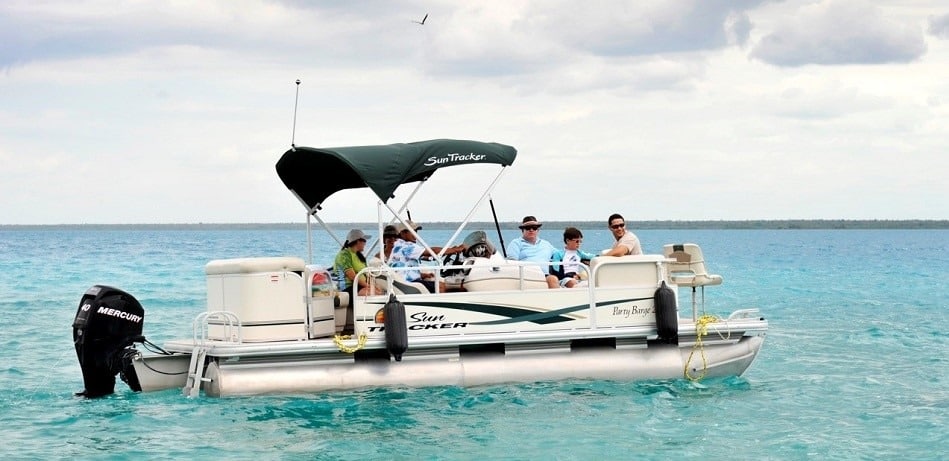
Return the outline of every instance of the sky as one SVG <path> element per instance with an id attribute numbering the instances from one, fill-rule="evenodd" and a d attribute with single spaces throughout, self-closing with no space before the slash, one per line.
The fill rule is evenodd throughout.
<path id="1" fill-rule="evenodd" d="M 0 1 L 0 224 L 270 223 L 306 221 L 306 210 L 278 179 L 273 165 L 291 145 L 318 147 L 385 144 L 440 138 L 472 139 L 513 145 L 519 153 L 512 167 L 505 169 L 490 198 L 500 221 L 518 221 L 528 213 L 544 221 L 603 220 L 616 211 L 630 220 L 887 219 L 949 219 L 949 3 L 941 0 L 856 0 L 418 1 L 361 0 L 312 2 L 300 0 L 105 1 Z M 498 172 L 475 167 L 440 170 L 414 197 L 408 207 L 415 221 L 461 221 Z M 377 202 L 365 191 L 343 191 L 328 198 L 319 217 L 328 222 L 375 221 Z M 482 206 L 472 218 L 491 220 L 490 207 Z M 395 200 L 410 196 L 411 188 L 401 188 Z M 333 172 L 312 172 L 315 181 Z"/>

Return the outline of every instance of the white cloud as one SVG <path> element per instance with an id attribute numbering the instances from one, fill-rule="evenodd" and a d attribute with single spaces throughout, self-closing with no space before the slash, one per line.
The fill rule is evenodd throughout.
<path id="1" fill-rule="evenodd" d="M 949 39 L 949 14 L 943 14 L 929 17 L 929 33 L 941 39 Z"/>
<path id="2" fill-rule="evenodd" d="M 875 3 L 851 0 L 826 0 L 801 7 L 796 14 L 783 18 L 775 29 L 763 37 L 753 48 L 750 56 L 775 65 L 783 66 L 854 64 L 909 62 L 917 59 L 927 50 L 921 29 L 911 23 L 904 23 L 886 18 Z"/>
<path id="3" fill-rule="evenodd" d="M 743 47 L 748 41 L 752 30 L 754 26 L 747 14 L 742 12 L 740 13 L 731 13 L 725 20 L 724 28 L 729 44 L 736 44 Z"/>
<path id="4" fill-rule="evenodd" d="M 672 1 L 652 1 L 632 3 L 600 1 L 578 3 L 569 1 L 534 3 L 529 14 L 530 20 L 526 21 L 530 28 L 551 37 L 566 46 L 599 56 L 635 56 L 698 51 L 722 48 L 728 44 L 727 26 L 735 22 L 741 11 L 765 2 L 761 0 L 755 1 L 716 1 L 676 0 Z"/>
<path id="5" fill-rule="evenodd" d="M 519 158 L 494 195 L 500 219 L 513 220 L 531 212 L 545 219 L 600 219 L 617 210 L 635 219 L 854 218 L 947 218 L 949 204 L 930 198 L 949 194 L 940 172 L 949 170 L 941 155 L 949 113 L 949 85 L 943 82 L 949 60 L 949 41 L 922 42 L 923 26 L 937 37 L 943 7 L 934 1 L 858 3 L 795 1 L 705 1 L 641 2 L 634 8 L 621 3 L 519 2 L 460 4 L 453 2 L 240 2 L 3 2 L 0 6 L 0 38 L 6 46 L 0 52 L 0 194 L 0 223 L 247 222 L 299 221 L 305 212 L 275 176 L 274 164 L 290 143 L 296 78 L 302 79 L 296 135 L 298 145 L 330 146 L 392 143 L 446 137 L 502 142 L 519 148 Z M 440 192 L 438 186 L 460 188 L 472 175 L 446 171 L 422 190 L 431 195 L 413 205 L 413 215 L 425 220 L 459 220 L 461 192 Z M 375 208 L 357 206 L 343 193 L 325 206 L 325 220 L 374 220 Z M 410 22 L 431 13 L 424 27 Z"/>

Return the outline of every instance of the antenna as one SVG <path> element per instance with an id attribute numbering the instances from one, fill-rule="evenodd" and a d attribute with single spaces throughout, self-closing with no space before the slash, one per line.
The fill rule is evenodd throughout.
<path id="1" fill-rule="evenodd" d="M 302 80 L 298 79 L 295 81 L 296 85 L 296 92 L 294 108 L 292 129 L 291 142 L 291 148 L 295 149 L 295 133 L 297 113 L 298 100 L 299 94 L 299 90 L 301 81 Z"/>

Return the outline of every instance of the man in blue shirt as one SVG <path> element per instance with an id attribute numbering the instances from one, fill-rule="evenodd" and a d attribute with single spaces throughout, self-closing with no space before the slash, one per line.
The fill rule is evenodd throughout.
<path id="1" fill-rule="evenodd" d="M 534 216 L 525 216 L 519 228 L 522 232 L 522 236 L 511 241 L 507 247 L 507 255 L 508 259 L 537 262 L 545 274 L 548 287 L 553 288 L 559 287 L 559 282 L 556 276 L 550 274 L 550 265 L 551 257 L 556 249 L 550 242 L 539 237 L 539 230 L 542 225 Z"/>

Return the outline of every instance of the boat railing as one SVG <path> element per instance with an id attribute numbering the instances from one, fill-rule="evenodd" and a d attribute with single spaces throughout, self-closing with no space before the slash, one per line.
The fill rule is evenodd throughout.
<path id="1" fill-rule="evenodd" d="M 746 308 L 733 311 L 727 318 L 728 320 L 739 319 L 743 319 L 760 318 L 760 310 L 757 308 Z"/>
<path id="2" fill-rule="evenodd" d="M 223 341 L 237 343 L 243 343 L 240 318 L 234 312 L 226 311 L 213 311 L 199 313 L 193 321 L 193 342 L 197 345 L 203 345 L 207 343 L 210 335 L 208 331 L 212 328 L 212 324 L 223 329 L 221 335 Z"/>
<path id="3" fill-rule="evenodd" d="M 449 291 L 456 291 L 466 280 L 467 275 L 472 269 L 485 268 L 498 272 L 500 268 L 516 268 L 517 290 L 538 288 L 538 282 L 545 279 L 548 273 L 542 272 L 545 264 L 531 261 L 498 260 L 487 258 L 467 259 L 464 264 L 447 264 L 429 261 L 415 267 L 394 267 L 377 260 L 361 271 L 357 276 L 366 276 L 374 283 L 383 283 L 390 292 L 392 282 L 414 284 L 406 280 L 405 273 L 413 270 L 434 274 L 431 280 L 445 282 Z M 616 257 L 596 257 L 588 264 L 579 263 L 578 268 L 580 287 L 588 287 L 591 291 L 598 287 L 624 286 L 658 287 L 660 282 L 664 280 L 668 281 L 667 266 L 669 259 L 659 255 L 633 255 Z M 554 267 L 563 265 L 563 261 L 545 263 L 551 272 Z M 446 271 L 451 271 L 451 275 L 442 275 Z M 439 286 L 436 282 L 436 293 L 439 293 Z M 535 272 L 538 267 L 541 271 Z"/>
<path id="4" fill-rule="evenodd" d="M 396 267 L 385 264 L 376 263 L 367 267 L 358 273 L 357 277 L 368 277 L 371 283 L 377 284 L 381 283 L 387 285 L 383 287 L 389 292 L 393 288 L 392 284 L 403 284 L 421 289 L 421 285 L 416 282 L 409 282 L 405 276 L 406 272 L 417 270 L 423 273 L 433 274 L 433 278 L 429 279 L 436 282 L 434 293 L 426 291 L 422 294 L 436 294 L 440 293 L 438 281 L 445 282 L 449 292 L 458 291 L 470 270 L 478 268 L 514 268 L 516 271 L 517 289 L 522 290 L 538 288 L 530 284 L 534 282 L 546 281 L 542 263 L 528 261 L 496 260 L 485 259 L 478 264 L 447 264 L 428 261 L 419 266 L 409 267 Z M 589 280 L 591 272 L 590 267 L 584 264 L 580 264 L 581 279 L 585 281 Z M 563 264 L 561 262 L 547 263 L 550 266 Z M 451 271 L 451 275 L 443 275 L 443 271 Z M 541 268 L 540 272 L 533 271 Z M 475 261 L 471 259 L 466 261 Z"/>
<path id="5" fill-rule="evenodd" d="M 548 288 L 545 273 L 540 269 L 544 263 L 486 258 L 470 259 L 465 261 L 477 261 L 477 263 L 460 265 L 431 262 L 415 267 L 392 267 L 377 260 L 361 271 L 356 276 L 367 276 L 374 286 L 382 286 L 386 297 L 390 292 L 405 295 L 438 295 L 442 293 L 438 281 L 444 281 L 449 294 L 456 292 L 520 291 L 575 290 L 586 293 L 585 298 L 589 305 L 591 322 L 596 325 L 596 310 L 599 290 L 627 289 L 656 289 L 664 281 L 668 281 L 667 268 L 668 259 L 661 255 L 633 255 L 617 257 L 597 256 L 588 265 L 581 263 L 578 267 L 579 279 L 578 286 L 571 288 Z M 462 272 L 451 275 L 442 275 L 445 270 L 466 270 L 480 268 L 489 271 L 496 267 L 506 267 L 504 282 L 482 285 L 472 291 L 474 281 L 468 279 L 468 273 Z M 366 305 L 374 296 L 358 296 L 356 300 L 349 300 L 356 316 L 362 318 L 375 314 L 378 298 Z M 435 292 L 431 292 L 421 283 L 406 281 L 404 273 L 411 270 L 427 271 L 434 274 Z M 564 262 L 550 262 L 549 266 L 560 265 Z"/>

